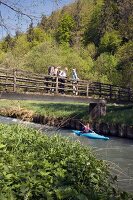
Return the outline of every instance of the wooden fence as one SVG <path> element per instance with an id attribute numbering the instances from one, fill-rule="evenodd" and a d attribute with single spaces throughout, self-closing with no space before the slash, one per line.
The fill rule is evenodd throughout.
<path id="1" fill-rule="evenodd" d="M 10 69 L 4 69 L 0 68 L 0 91 L 26 92 L 30 92 L 55 94 L 74 95 L 81 96 L 85 96 L 87 97 L 92 96 L 95 98 L 104 98 L 108 100 L 108 101 L 121 102 L 133 102 L 133 92 L 131 88 L 120 87 L 118 86 L 108 84 L 104 84 L 99 82 L 90 82 L 82 80 L 80 80 L 76 82 L 71 79 L 63 79 L 60 77 L 51 76 L 24 71 L 20 70 Z"/>

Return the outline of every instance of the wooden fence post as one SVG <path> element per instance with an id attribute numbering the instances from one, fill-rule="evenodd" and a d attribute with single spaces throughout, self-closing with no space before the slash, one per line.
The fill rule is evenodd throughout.
<path id="1" fill-rule="evenodd" d="M 122 101 L 121 100 L 121 92 L 119 87 L 118 89 L 118 102 Z"/>
<path id="2" fill-rule="evenodd" d="M 89 94 L 89 84 L 87 82 L 87 88 L 86 95 L 88 98 Z"/>
<path id="3" fill-rule="evenodd" d="M 103 96 L 101 95 L 102 91 L 102 85 L 103 84 L 99 83 L 99 90 L 100 94 L 99 97 Z"/>
<path id="4" fill-rule="evenodd" d="M 8 79 L 7 78 L 7 74 L 6 72 L 6 77 L 5 82 L 6 86 L 5 84 L 5 89 L 7 92 L 7 85 Z"/>
<path id="5" fill-rule="evenodd" d="M 109 93 L 110 97 L 110 100 L 112 100 L 112 85 L 110 85 L 110 95 Z"/>
<path id="6" fill-rule="evenodd" d="M 58 75 L 56 78 L 56 94 L 58 94 Z"/>
<path id="7" fill-rule="evenodd" d="M 13 70 L 13 92 L 16 92 L 16 70 Z"/>
<path id="8" fill-rule="evenodd" d="M 130 103 L 131 99 L 131 91 L 129 87 L 128 89 L 128 100 Z"/>

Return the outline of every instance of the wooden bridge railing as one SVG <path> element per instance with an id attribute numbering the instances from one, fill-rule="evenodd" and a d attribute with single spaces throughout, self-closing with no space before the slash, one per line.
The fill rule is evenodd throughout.
<path id="1" fill-rule="evenodd" d="M 110 101 L 123 102 L 133 102 L 133 93 L 132 89 L 108 84 L 104 84 L 99 82 L 90 82 L 82 80 L 75 82 L 71 79 L 62 79 L 61 77 L 57 77 L 53 76 L 53 77 L 47 75 L 32 73 L 25 71 L 20 70 L 2 69 L 0 67 L 0 91 L 4 91 L 23 92 L 33 92 L 59 94 L 72 95 L 85 96 L 87 97 L 92 96 L 95 98 L 104 98 Z"/>
<path id="2" fill-rule="evenodd" d="M 103 97 L 108 100 L 112 101 L 112 100 L 120 102 L 122 101 L 129 102 L 133 102 L 133 90 L 130 88 L 122 87 L 114 85 L 109 84 L 105 84 L 97 82 L 93 82 L 92 84 L 91 82 L 89 89 L 91 94 L 92 93 L 94 95 L 99 95 L 99 97 Z"/>

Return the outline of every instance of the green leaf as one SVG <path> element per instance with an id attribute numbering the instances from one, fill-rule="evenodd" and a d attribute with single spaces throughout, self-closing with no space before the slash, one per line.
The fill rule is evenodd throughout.
<path id="1" fill-rule="evenodd" d="M 7 146 L 3 144 L 0 144 L 0 149 L 2 149 Z"/>

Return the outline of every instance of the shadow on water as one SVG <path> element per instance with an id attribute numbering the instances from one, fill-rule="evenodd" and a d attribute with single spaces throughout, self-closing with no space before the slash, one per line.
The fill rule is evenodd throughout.
<path id="1" fill-rule="evenodd" d="M 44 133 L 44 132 L 48 135 L 54 135 L 55 133 L 68 138 L 68 137 L 73 141 L 79 141 L 82 145 L 91 147 L 97 158 L 100 159 L 107 160 L 105 161 L 109 164 L 111 171 L 111 172 L 114 176 L 117 175 L 118 179 L 118 185 L 121 189 L 126 191 L 133 192 L 133 140 L 126 139 L 122 138 L 111 137 L 109 141 L 100 140 L 88 139 L 84 137 L 80 136 L 80 137 L 76 136 L 71 130 L 61 129 L 57 130 L 55 127 L 51 127 L 44 125 L 36 124 L 28 122 L 23 122 L 20 120 L 11 118 L 3 117 L 0 116 L 0 123 L 4 123 L 8 124 L 15 123 L 22 124 L 26 126 L 34 128 Z"/>

